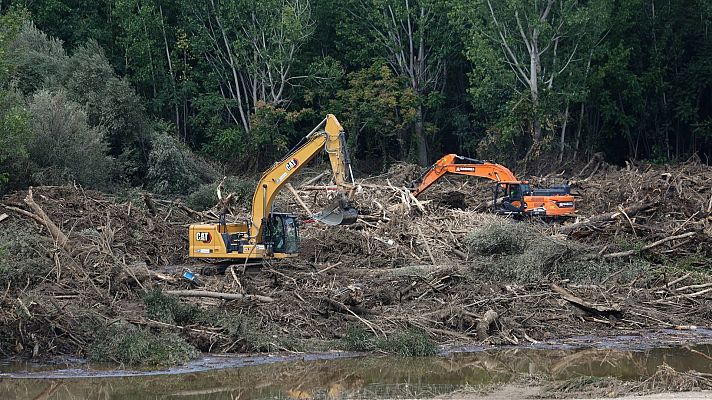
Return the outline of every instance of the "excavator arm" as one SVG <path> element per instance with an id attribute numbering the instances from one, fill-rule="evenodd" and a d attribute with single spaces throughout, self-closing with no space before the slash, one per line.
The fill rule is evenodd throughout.
<path id="1" fill-rule="evenodd" d="M 472 176 L 490 179 L 497 182 L 518 182 L 513 173 L 507 168 L 502 165 L 460 156 L 455 154 L 447 154 L 440 159 L 424 172 L 415 183 L 415 187 L 412 193 L 416 197 L 422 193 L 439 179 L 448 173 Z"/>
<path id="2" fill-rule="evenodd" d="M 350 159 L 346 145 L 343 128 L 334 115 L 328 114 L 324 120 L 316 127 L 291 151 L 281 160 L 277 162 L 263 174 L 253 195 L 250 236 L 257 244 L 263 240 L 265 222 L 280 189 L 312 159 L 323 150 L 328 154 L 333 174 L 334 182 L 345 192 L 353 189 L 353 179 Z"/>

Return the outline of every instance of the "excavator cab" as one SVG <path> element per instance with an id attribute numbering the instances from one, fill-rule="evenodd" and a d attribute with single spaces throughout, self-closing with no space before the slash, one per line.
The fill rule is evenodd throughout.
<path id="1" fill-rule="evenodd" d="M 265 227 L 264 237 L 265 249 L 268 255 L 273 255 L 274 253 L 293 254 L 298 253 L 299 247 L 299 238 L 298 221 L 296 215 L 281 213 L 270 213 L 268 217 Z"/>
<path id="2" fill-rule="evenodd" d="M 496 214 L 517 215 L 521 215 L 526 210 L 527 205 L 523 198 L 527 194 L 528 188 L 528 184 L 519 182 L 512 182 L 500 181 L 495 184 L 493 196 L 493 209 Z"/>

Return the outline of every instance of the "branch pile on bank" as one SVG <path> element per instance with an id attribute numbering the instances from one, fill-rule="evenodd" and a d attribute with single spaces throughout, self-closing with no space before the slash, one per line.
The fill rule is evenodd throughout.
<path id="1" fill-rule="evenodd" d="M 517 221 L 476 211 L 482 200 L 477 193 L 490 193 L 491 183 L 455 178 L 440 182 L 418 199 L 410 195 L 407 174 L 418 170 L 403 164 L 390 173 L 357 182 L 361 188 L 353 198 L 360 212 L 356 225 L 330 228 L 313 222 L 302 225 L 301 256 L 283 262 L 243 263 L 218 266 L 187 260 L 187 226 L 200 220 L 213 220 L 225 203 L 208 212 L 193 211 L 180 202 L 148 195 L 118 198 L 75 187 L 39 187 L 7 197 L 2 202 L 1 262 L 3 294 L 0 298 L 0 330 L 3 355 L 87 354 L 101 335 L 135 329 L 141 332 L 176 334 L 201 351 L 226 352 L 352 348 L 345 342 L 354 328 L 378 339 L 417 328 L 439 343 L 484 342 L 494 344 L 534 343 L 576 334 L 606 334 L 650 328 L 688 329 L 708 323 L 712 317 L 712 284 L 709 276 L 712 169 L 697 162 L 671 167 L 640 165 L 618 170 L 606 165 L 573 180 L 579 211 L 577 220 L 565 222 Z M 329 183 L 322 173 L 282 193 L 276 204 L 283 210 L 302 210 L 302 217 L 330 202 Z M 189 281 L 181 275 L 188 270 L 199 278 Z M 245 215 L 229 215 L 228 219 L 241 220 Z"/>

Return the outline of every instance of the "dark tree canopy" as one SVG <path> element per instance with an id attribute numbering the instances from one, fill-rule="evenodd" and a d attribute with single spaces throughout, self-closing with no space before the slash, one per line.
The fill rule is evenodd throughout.
<path id="1" fill-rule="evenodd" d="M 235 173 L 260 171 L 292 146 L 327 113 L 334 113 L 344 122 L 357 169 L 368 173 L 399 160 L 426 164 L 449 152 L 510 163 L 537 162 L 558 165 L 584 161 L 602 151 L 609 162 L 620 164 L 631 158 L 673 163 L 696 155 L 705 161 L 712 152 L 712 3 L 706 0 L 589 0 L 347 0 L 340 2 L 321 0 L 208 0 L 202 1 L 168 0 L 0 0 L 0 184 L 3 190 L 48 179 L 75 179 L 97 187 L 159 185 L 158 191 L 173 192 L 203 184 L 197 166 Z M 48 150 L 37 137 L 60 138 L 64 146 L 78 145 L 64 153 L 88 152 L 92 155 L 81 162 L 61 156 L 52 166 L 30 161 Z M 193 171 L 187 181 L 167 189 L 166 171 Z M 64 124 L 50 127 L 46 119 L 56 115 Z M 91 161 L 103 172 L 92 171 Z"/>

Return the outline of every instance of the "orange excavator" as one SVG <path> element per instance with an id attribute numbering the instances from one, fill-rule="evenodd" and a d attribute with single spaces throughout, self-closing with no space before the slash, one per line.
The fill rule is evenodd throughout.
<path id="1" fill-rule="evenodd" d="M 421 175 L 413 184 L 412 194 L 417 197 L 438 180 L 447 174 L 457 174 L 485 178 L 495 181 L 493 193 L 493 211 L 498 214 L 503 214 L 517 216 L 530 216 L 563 217 L 572 216 L 575 212 L 575 200 L 571 194 L 569 185 L 556 185 L 549 188 L 541 189 L 531 188 L 528 182 L 518 180 L 508 168 L 499 164 L 465 157 L 454 154 L 446 154 L 425 171 Z"/>

